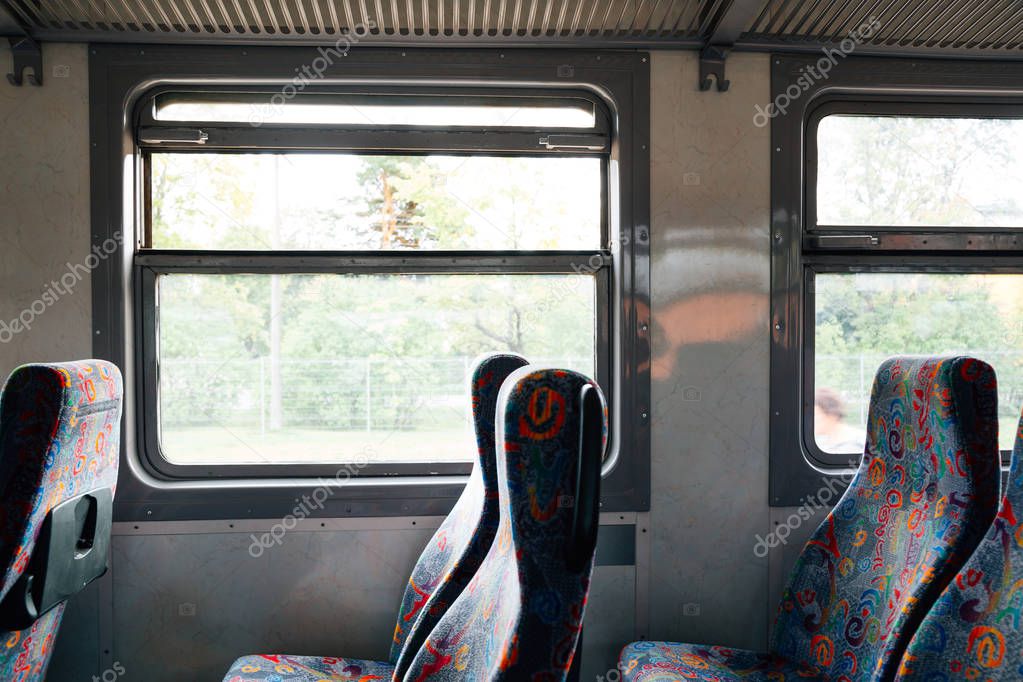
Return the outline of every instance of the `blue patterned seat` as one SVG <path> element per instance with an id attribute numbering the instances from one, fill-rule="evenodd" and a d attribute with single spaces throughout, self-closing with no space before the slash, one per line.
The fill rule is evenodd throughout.
<path id="1" fill-rule="evenodd" d="M 475 682 L 522 681 L 555 682 L 565 679 L 572 661 L 583 618 L 595 546 L 601 460 L 606 438 L 606 411 L 599 387 L 575 372 L 526 368 L 508 377 L 499 402 L 498 453 L 501 517 L 497 538 L 472 581 L 437 624 L 417 654 L 405 679 L 417 682 L 471 680 Z"/>
<path id="2" fill-rule="evenodd" d="M 0 401 L 0 564 L 4 573 L 0 600 L 25 589 L 22 576 L 35 570 L 33 554 L 48 515 L 55 507 L 86 494 L 115 488 L 118 468 L 122 390 L 121 374 L 114 365 L 96 359 L 75 362 L 25 365 L 16 369 L 7 380 Z M 21 682 L 43 681 L 66 604 L 62 601 L 22 630 L 0 631 L 0 679 Z"/>
<path id="3" fill-rule="evenodd" d="M 997 393 L 995 374 L 990 366 L 968 357 L 944 358 L 894 358 L 883 363 L 876 376 L 872 393 L 865 455 L 846 493 L 805 545 L 779 606 L 773 639 L 768 654 L 696 645 L 640 642 L 625 646 L 619 661 L 623 681 L 640 682 L 671 680 L 771 680 L 775 682 L 812 679 L 857 682 L 892 679 L 902 654 L 922 618 L 983 537 L 995 516 L 998 496 Z"/>
<path id="4" fill-rule="evenodd" d="M 955 680 L 992 680 L 1003 681 L 1023 679 L 1023 630 L 1021 620 L 1023 609 L 1023 469 L 1023 419 L 1017 432 L 1006 492 L 997 517 L 979 546 L 924 619 L 910 643 L 900 665 L 897 680 L 904 681 L 948 682 Z"/>
<path id="5" fill-rule="evenodd" d="M 499 519 L 495 441 L 495 418 L 499 390 L 508 375 L 527 364 L 523 358 L 509 354 L 498 354 L 486 357 L 478 362 L 471 379 L 470 389 L 478 454 L 469 481 L 452 510 L 424 549 L 413 570 L 403 596 L 387 662 L 380 662 L 313 656 L 251 655 L 237 659 L 224 678 L 225 682 L 277 682 L 333 680 L 401 679 L 426 636 L 472 578 L 493 542 Z"/>

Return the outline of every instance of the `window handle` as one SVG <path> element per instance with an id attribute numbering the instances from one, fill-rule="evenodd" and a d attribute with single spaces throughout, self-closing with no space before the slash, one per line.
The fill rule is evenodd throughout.
<path id="1" fill-rule="evenodd" d="M 191 144 L 202 145 L 206 143 L 209 137 L 208 133 L 202 129 L 181 128 L 145 127 L 140 130 L 139 137 L 140 144 L 162 144 L 166 143 L 181 144 Z"/>
<path id="2" fill-rule="evenodd" d="M 586 134 L 549 134 L 539 138 L 539 145 L 546 147 L 548 149 L 580 149 L 596 151 L 601 151 L 606 149 L 608 145 L 608 141 L 606 137 L 602 135 Z"/>

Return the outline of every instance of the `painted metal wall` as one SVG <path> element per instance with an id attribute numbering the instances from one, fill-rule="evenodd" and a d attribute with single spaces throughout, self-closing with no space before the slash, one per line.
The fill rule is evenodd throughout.
<path id="1" fill-rule="evenodd" d="M 769 100 L 768 56 L 735 53 L 727 63 L 732 86 L 726 94 L 696 90 L 698 62 L 694 53 L 659 52 L 652 55 L 652 103 L 653 403 L 653 493 L 649 524 L 637 524 L 640 577 L 649 577 L 649 594 L 640 589 L 640 606 L 649 601 L 648 637 L 752 647 L 764 647 L 774 600 L 788 560 L 784 546 L 767 559 L 755 555 L 756 537 L 767 535 L 782 509 L 771 515 L 767 501 L 769 211 L 770 131 L 753 124 L 754 105 Z M 122 669 L 121 680 L 216 679 L 235 653 L 264 650 L 380 657 L 386 654 L 400 592 L 416 555 L 430 533 L 428 518 L 420 526 L 363 528 L 340 525 L 288 533 L 283 544 L 257 559 L 249 555 L 249 535 L 241 529 L 180 533 L 173 526 L 150 524 L 118 529 L 110 574 L 73 603 L 58 645 L 51 679 L 72 681 Z M 46 46 L 46 66 L 70 65 L 70 79 L 50 79 L 42 89 L 0 87 L 0 116 L 5 130 L 0 149 L 0 244 L 0 320 L 10 320 L 39 296 L 44 287 L 89 253 L 86 52 L 84 46 Z M 598 567 L 587 617 L 584 679 L 594 679 L 612 667 L 618 647 L 634 637 L 637 573 L 630 567 Z M 39 316 L 31 329 L 0 345 L 0 373 L 23 361 L 88 356 L 89 284 L 84 283 Z"/>
<path id="2" fill-rule="evenodd" d="M 74 266 L 82 264 L 90 249 L 89 192 L 88 90 L 86 48 L 82 45 L 52 45 L 45 48 L 47 87 L 10 87 L 4 78 L 0 87 L 0 282 L 0 375 L 5 378 L 18 365 L 26 362 L 87 357 L 91 352 L 91 290 L 88 272 Z M 58 295 L 52 305 L 42 299 L 47 288 L 70 272 L 70 293 Z M 0 66 L 5 74 L 12 64 L 7 40 L 0 47 Z M 64 78 L 50 77 L 55 72 L 65 75 L 60 66 L 69 67 Z"/>
<path id="3" fill-rule="evenodd" d="M 767 485 L 769 334 L 769 128 L 753 124 L 754 105 L 769 101 L 769 61 L 767 55 L 732 54 L 727 63 L 731 87 L 726 93 L 696 91 L 698 60 L 692 53 L 655 53 L 652 65 L 652 221 L 651 238 L 654 335 L 653 386 L 652 533 L 651 638 L 757 648 L 765 646 L 768 620 L 768 560 L 754 555 L 755 538 L 769 528 Z"/>

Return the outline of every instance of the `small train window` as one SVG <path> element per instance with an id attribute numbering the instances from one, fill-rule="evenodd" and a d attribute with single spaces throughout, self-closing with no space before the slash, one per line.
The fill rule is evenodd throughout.
<path id="1" fill-rule="evenodd" d="M 897 354 L 967 354 L 987 360 L 997 371 L 1001 388 L 1002 448 L 1009 451 L 1023 397 L 1023 269 L 1007 255 L 1019 249 L 1023 224 L 1023 168 L 1021 164 L 1023 119 L 1017 118 L 1016 106 L 960 106 L 949 116 L 950 105 L 838 101 L 822 105 L 809 118 L 806 170 L 807 225 L 802 236 L 804 296 L 803 437 L 806 450 L 820 462 L 847 465 L 863 453 L 867 406 L 874 373 L 884 359 Z"/>
<path id="2" fill-rule="evenodd" d="M 867 410 L 874 373 L 887 357 L 904 354 L 966 354 L 989 362 L 998 374 L 1000 398 L 1000 440 L 1003 451 L 1012 449 L 1023 396 L 1023 274 L 884 272 L 823 272 L 816 275 L 814 290 L 813 378 L 814 386 L 814 439 L 820 451 L 834 455 L 858 456 L 863 453 Z"/>
<path id="3" fill-rule="evenodd" d="M 883 116 L 836 114 L 823 117 L 817 128 L 816 222 L 818 226 L 852 226 L 936 228 L 990 227 L 1023 227 L 1023 119 L 925 116 Z"/>

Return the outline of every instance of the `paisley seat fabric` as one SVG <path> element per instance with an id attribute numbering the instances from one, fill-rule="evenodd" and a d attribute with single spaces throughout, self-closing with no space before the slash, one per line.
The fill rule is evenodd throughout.
<path id="1" fill-rule="evenodd" d="M 998 515 L 979 546 L 924 619 L 910 643 L 900 665 L 897 680 L 902 681 L 949 682 L 955 680 L 1023 680 L 1023 629 L 1020 622 L 1023 609 L 1023 468 L 1023 420 L 1021 420 L 1012 457 L 1007 487 Z"/>
<path id="2" fill-rule="evenodd" d="M 727 682 L 755 679 L 767 679 L 773 682 L 791 682 L 796 680 L 819 679 L 817 672 L 808 665 L 788 661 L 772 655 L 745 650 L 721 647 L 664 642 L 641 641 L 630 644 L 622 652 L 621 659 L 623 666 L 620 672 L 622 678 L 642 682 L 664 682 L 678 680 L 693 680 L 703 682 Z"/>
<path id="3" fill-rule="evenodd" d="M 497 538 L 472 581 L 437 624 L 414 659 L 405 679 L 411 682 L 471 680 L 475 682 L 518 681 L 554 682 L 564 680 L 571 664 L 582 623 L 592 565 L 593 548 L 570 560 L 575 508 L 582 504 L 575 493 L 581 456 L 591 455 L 599 469 L 602 443 L 592 451 L 580 450 L 582 421 L 579 395 L 586 385 L 599 396 L 595 417 L 606 435 L 606 409 L 597 387 L 587 378 L 572 371 L 523 369 L 516 372 L 505 383 L 499 403 L 498 462 L 501 515 Z"/>
<path id="4" fill-rule="evenodd" d="M 381 679 L 401 680 L 425 637 L 469 582 L 486 555 L 495 537 L 500 516 L 497 489 L 497 457 L 495 449 L 495 419 L 499 390 L 509 374 L 527 364 L 526 360 L 514 354 L 492 354 L 478 361 L 470 380 L 473 419 L 478 452 L 468 483 L 453 508 L 424 549 L 413 570 L 403 596 L 387 662 L 371 662 L 325 657 L 275 656 L 245 656 L 235 661 L 224 680 L 234 682 L 273 680 L 321 680 L 324 674 L 320 669 L 325 665 L 333 665 L 344 674 L 345 667 L 371 670 L 365 675 L 384 675 Z M 273 677 L 282 674 L 275 669 L 277 659 L 285 660 L 291 676 Z M 350 679 L 345 676 L 327 679 Z"/>
<path id="5" fill-rule="evenodd" d="M 769 652 L 762 658 L 781 668 L 785 677 L 750 666 L 750 655 L 702 657 L 702 663 L 717 665 L 728 673 L 714 673 L 723 679 L 789 679 L 792 675 L 844 682 L 861 682 L 893 679 L 901 655 L 924 615 L 976 547 L 995 517 L 999 489 L 996 378 L 990 366 L 969 357 L 915 358 L 891 358 L 878 369 L 872 392 L 865 455 L 845 494 L 805 545 L 781 600 Z M 682 656 L 701 648 L 661 643 L 647 649 L 637 644 L 627 646 L 619 662 L 626 680 L 648 680 L 641 674 L 664 659 L 668 649 Z M 676 679 L 704 679 L 685 669 Z"/>
<path id="6" fill-rule="evenodd" d="M 257 680 L 265 682 L 331 682 L 345 680 L 368 682 L 375 680 L 392 680 L 394 666 L 389 663 L 328 657 L 269 655 L 253 655 L 237 659 L 225 677 L 225 682 L 239 682 Z"/>
<path id="7" fill-rule="evenodd" d="M 43 522 L 50 510 L 63 502 L 89 492 L 116 486 L 119 452 L 122 382 L 119 370 L 113 364 L 97 359 L 63 363 L 22 365 L 12 373 L 4 387 L 0 404 L 0 566 L 4 572 L 0 599 L 5 598 L 28 567 Z M 44 679 L 65 606 L 61 602 L 22 631 L 0 632 L 0 679 L 12 682 L 33 682 Z"/>

